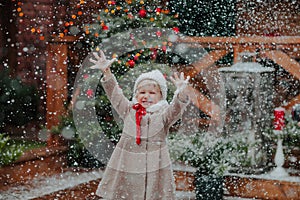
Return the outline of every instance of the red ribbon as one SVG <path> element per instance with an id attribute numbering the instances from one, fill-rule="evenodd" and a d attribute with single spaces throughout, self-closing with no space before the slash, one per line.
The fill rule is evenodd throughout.
<path id="1" fill-rule="evenodd" d="M 142 116 L 146 115 L 146 110 L 141 104 L 137 103 L 138 104 L 133 105 L 133 109 L 137 110 L 136 111 L 136 116 L 135 114 L 136 118 L 136 143 L 139 145 L 141 142 L 141 130 L 140 126 L 141 124 Z"/>

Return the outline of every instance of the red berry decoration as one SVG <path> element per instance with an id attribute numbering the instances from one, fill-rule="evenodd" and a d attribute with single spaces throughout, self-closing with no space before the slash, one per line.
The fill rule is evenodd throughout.
<path id="1" fill-rule="evenodd" d="M 128 63 L 130 68 L 133 68 L 135 64 L 135 61 L 133 60 L 129 60 Z"/>
<path id="2" fill-rule="evenodd" d="M 145 9 L 141 9 L 139 12 L 139 15 L 141 18 L 145 18 L 147 14 L 147 11 Z"/>

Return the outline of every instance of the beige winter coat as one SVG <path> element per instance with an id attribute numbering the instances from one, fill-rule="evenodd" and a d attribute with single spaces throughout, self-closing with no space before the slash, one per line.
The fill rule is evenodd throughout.
<path id="1" fill-rule="evenodd" d="M 124 123 L 123 131 L 120 139 L 107 165 L 103 178 L 100 183 L 96 192 L 97 195 L 105 199 L 114 200 L 126 199 L 127 200 L 171 200 L 175 199 L 175 187 L 169 154 L 168 147 L 166 143 L 166 138 L 168 133 L 169 127 L 179 119 L 188 102 L 181 102 L 175 95 L 171 104 L 161 106 L 153 112 L 149 112 L 142 118 L 141 125 L 141 145 L 136 145 L 136 120 L 135 116 L 136 110 L 132 109 L 133 104 L 123 94 L 114 76 L 105 80 L 101 80 L 106 93 L 112 104 Z"/>

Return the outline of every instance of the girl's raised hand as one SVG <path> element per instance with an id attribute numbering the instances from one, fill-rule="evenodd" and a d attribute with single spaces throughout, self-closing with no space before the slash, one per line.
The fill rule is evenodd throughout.
<path id="1" fill-rule="evenodd" d="M 190 78 L 190 76 L 187 76 L 186 80 L 184 77 L 184 73 L 182 72 L 181 71 L 180 76 L 177 75 L 179 74 L 175 72 L 173 77 L 170 77 L 170 79 L 173 83 L 176 86 L 177 90 L 182 90 L 186 88 L 189 82 L 188 82 Z"/>
<path id="2" fill-rule="evenodd" d="M 103 72 L 107 70 L 110 66 L 116 59 L 114 58 L 110 60 L 107 60 L 102 50 L 100 50 L 99 53 L 95 52 L 93 52 L 93 54 L 94 58 L 90 58 L 89 61 L 93 63 L 94 65 L 89 68 L 93 69 L 99 69 Z M 99 55 L 100 53 L 100 57 Z"/>

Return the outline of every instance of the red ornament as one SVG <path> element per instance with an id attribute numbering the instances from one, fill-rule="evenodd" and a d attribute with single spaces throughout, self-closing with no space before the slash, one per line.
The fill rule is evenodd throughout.
<path id="1" fill-rule="evenodd" d="M 279 130 L 279 131 L 283 130 L 283 129 L 285 125 L 284 117 L 285 115 L 285 109 L 280 107 L 278 109 L 277 107 L 274 111 L 274 128 L 275 130 Z"/>
<path id="2" fill-rule="evenodd" d="M 161 13 L 161 8 L 156 8 L 156 13 Z"/>
<path id="3" fill-rule="evenodd" d="M 147 14 L 147 11 L 145 9 L 141 9 L 139 12 L 139 15 L 141 18 L 145 18 Z"/>
<path id="4" fill-rule="evenodd" d="M 104 25 L 102 26 L 102 30 L 108 30 L 109 29 L 108 26 Z"/>
<path id="5" fill-rule="evenodd" d="M 89 77 L 89 75 L 88 74 L 84 74 L 83 77 L 84 79 L 88 79 Z"/>
<path id="6" fill-rule="evenodd" d="M 179 32 L 179 28 L 178 27 L 174 27 L 172 28 L 175 33 L 178 33 Z"/>
<path id="7" fill-rule="evenodd" d="M 88 89 L 86 92 L 86 94 L 88 98 L 92 98 L 93 96 L 93 90 L 92 89 Z"/>
<path id="8" fill-rule="evenodd" d="M 162 33 L 161 31 L 157 31 L 156 34 L 158 37 L 161 37 Z"/>
<path id="9" fill-rule="evenodd" d="M 128 63 L 130 68 L 133 68 L 135 64 L 135 61 L 133 60 L 129 60 Z"/>

